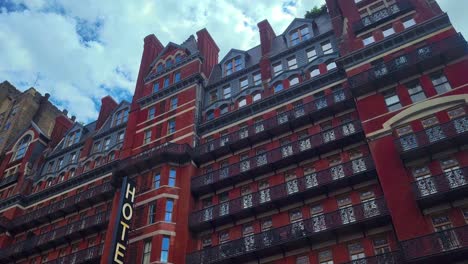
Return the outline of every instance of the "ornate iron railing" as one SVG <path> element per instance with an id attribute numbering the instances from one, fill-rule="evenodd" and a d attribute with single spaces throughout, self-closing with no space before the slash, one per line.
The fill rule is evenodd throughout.
<path id="1" fill-rule="evenodd" d="M 364 29 L 368 28 L 377 23 L 385 21 L 392 18 L 399 14 L 402 14 L 414 8 L 411 3 L 403 0 L 389 6 L 385 8 L 379 10 L 367 16 L 363 17 L 360 21 L 353 24 L 353 28 L 355 32 L 364 30 Z"/>
<path id="2" fill-rule="evenodd" d="M 216 263 L 226 261 L 231 258 L 251 253 L 275 246 L 295 241 L 350 225 L 365 221 L 369 221 L 381 216 L 388 216 L 388 211 L 384 199 L 379 199 L 366 202 L 357 205 L 343 208 L 333 212 L 315 216 L 282 227 L 276 228 L 253 235 L 235 240 L 222 244 L 195 252 L 187 256 L 187 264 Z"/>
<path id="3" fill-rule="evenodd" d="M 375 169 L 372 157 L 369 156 L 360 158 L 317 172 L 268 188 L 216 205 L 198 211 L 191 214 L 189 221 L 191 226 L 196 226 L 202 223 L 211 221 L 218 218 L 229 217 L 237 213 L 267 204 L 273 202 L 300 194 L 310 190 L 317 189 L 343 179 L 347 179 L 361 173 Z"/>
<path id="4" fill-rule="evenodd" d="M 46 262 L 46 264 L 71 264 L 90 263 L 92 260 L 92 263 L 99 263 L 99 261 L 98 261 L 101 257 L 103 253 L 104 245 L 103 244 L 96 246 L 92 247 L 72 253 L 63 257 L 60 257 L 54 260 Z"/>
<path id="5" fill-rule="evenodd" d="M 423 178 L 413 182 L 413 189 L 416 195 L 416 199 L 423 199 L 432 195 L 437 194 L 441 194 L 449 192 L 453 190 L 459 189 L 463 187 L 468 187 L 468 167 L 451 170 L 438 175 Z"/>
<path id="6" fill-rule="evenodd" d="M 399 264 L 404 263 L 401 253 L 402 252 L 396 251 L 392 252 L 390 252 L 373 256 L 368 257 L 359 259 L 344 263 L 345 264 Z"/>
<path id="7" fill-rule="evenodd" d="M 226 180 L 226 179 L 233 180 L 238 176 L 247 172 L 266 165 L 271 166 L 275 163 L 287 158 L 303 153 L 307 153 L 327 144 L 336 142 L 338 140 L 360 133 L 362 129 L 360 122 L 356 120 L 310 136 L 301 139 L 264 153 L 258 154 L 255 156 L 230 165 L 197 177 L 193 177 L 191 186 L 193 191 L 197 191 L 198 189 L 208 185 Z"/>
<path id="8" fill-rule="evenodd" d="M 460 227 L 445 230 L 409 240 L 402 241 L 401 244 L 405 259 L 409 261 L 430 256 L 444 254 L 450 254 L 461 249 L 468 249 L 468 224 Z"/>
<path id="9" fill-rule="evenodd" d="M 19 176 L 19 172 L 18 172 L 14 174 L 3 178 L 0 181 L 0 188 L 3 188 L 17 181 Z"/>

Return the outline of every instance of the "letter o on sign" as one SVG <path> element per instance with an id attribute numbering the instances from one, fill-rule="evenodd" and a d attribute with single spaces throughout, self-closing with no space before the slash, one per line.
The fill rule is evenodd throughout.
<path id="1" fill-rule="evenodd" d="M 123 216 L 127 221 L 131 220 L 133 212 L 131 211 L 133 210 L 130 204 L 129 203 L 125 203 L 123 206 L 122 210 Z"/>

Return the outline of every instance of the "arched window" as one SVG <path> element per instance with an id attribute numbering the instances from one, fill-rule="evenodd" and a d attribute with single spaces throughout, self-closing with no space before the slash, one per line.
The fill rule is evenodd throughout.
<path id="1" fill-rule="evenodd" d="M 175 61 L 177 63 L 179 63 L 182 59 L 182 55 L 178 54 L 177 56 L 176 54 Z"/>
<path id="2" fill-rule="evenodd" d="M 165 66 L 161 63 L 157 65 L 157 71 L 155 72 L 159 73 L 163 71 L 164 67 Z"/>
<path id="3" fill-rule="evenodd" d="M 90 162 L 87 162 L 84 166 L 83 172 L 84 171 L 85 172 L 90 170 Z"/>
<path id="4" fill-rule="evenodd" d="M 246 98 L 241 98 L 238 102 L 238 107 L 240 108 L 246 105 L 247 103 Z"/>
<path id="5" fill-rule="evenodd" d="M 291 86 L 293 86 L 299 83 L 299 78 L 296 76 L 289 78 L 290 87 Z"/>
<path id="6" fill-rule="evenodd" d="M 228 106 L 226 105 L 222 105 L 220 108 L 220 114 L 224 114 L 228 113 Z"/>
<path id="7" fill-rule="evenodd" d="M 335 62 L 330 62 L 332 63 L 327 64 L 327 70 L 329 71 L 336 68 L 337 66 Z"/>
<path id="8" fill-rule="evenodd" d="M 261 93 L 257 93 L 253 96 L 253 100 L 254 102 L 260 100 L 261 98 Z"/>
<path id="9" fill-rule="evenodd" d="M 102 161 L 102 159 L 101 158 L 97 158 L 95 161 L 95 167 L 100 166 Z"/>
<path id="10" fill-rule="evenodd" d="M 310 72 L 311 79 L 312 78 L 313 78 L 321 74 L 320 73 L 320 72 L 318 68 L 314 68 L 316 69 L 312 69 Z"/>
<path id="11" fill-rule="evenodd" d="M 47 188 L 52 186 L 53 184 L 53 179 L 51 178 L 49 178 L 46 183 L 46 186 Z"/>
<path id="12" fill-rule="evenodd" d="M 170 59 L 166 61 L 166 68 L 168 68 L 172 66 L 173 65 L 173 61 Z"/>
<path id="13" fill-rule="evenodd" d="M 214 112 L 215 111 L 211 110 L 207 112 L 207 117 L 206 115 L 207 120 L 211 120 L 214 119 L 215 115 L 214 117 Z"/>
<path id="14" fill-rule="evenodd" d="M 75 176 L 76 172 L 76 170 L 75 169 L 71 169 L 70 172 L 69 177 L 71 178 Z"/>
<path id="15" fill-rule="evenodd" d="M 63 182 L 65 179 L 65 173 L 61 173 L 59 176 L 59 182 Z"/>
<path id="16" fill-rule="evenodd" d="M 14 157 L 14 160 L 17 160 L 23 158 L 26 152 L 30 142 L 32 138 L 31 135 L 26 135 L 19 141 L 17 145 L 16 150 Z"/>
<path id="17" fill-rule="evenodd" d="M 115 160 L 115 152 L 111 152 L 108 156 L 108 162 L 110 162 L 114 160 Z"/>
<path id="18" fill-rule="evenodd" d="M 274 93 L 277 93 L 283 90 L 283 84 L 281 83 L 279 83 L 275 85 L 274 88 Z"/>
<path id="19" fill-rule="evenodd" d="M 128 118 L 128 109 L 124 109 L 119 111 L 114 115 L 114 122 L 113 126 L 116 126 L 121 124 L 127 122 Z"/>
<path id="20" fill-rule="evenodd" d="M 79 142 L 81 135 L 81 130 L 77 130 L 73 132 L 68 136 L 65 146 L 64 144 L 64 147 L 72 146 L 70 145 L 75 144 Z"/>

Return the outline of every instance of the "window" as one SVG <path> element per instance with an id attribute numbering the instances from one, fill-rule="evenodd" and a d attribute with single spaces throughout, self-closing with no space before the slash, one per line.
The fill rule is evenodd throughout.
<path id="1" fill-rule="evenodd" d="M 383 29 L 382 32 L 383 36 L 386 37 L 393 35 L 395 32 L 394 28 L 390 25 L 390 26 Z"/>
<path id="2" fill-rule="evenodd" d="M 14 160 L 17 160 L 23 158 L 26 152 L 30 142 L 32 139 L 31 135 L 26 135 L 19 141 L 17 145 L 16 150 L 14 157 Z"/>
<path id="3" fill-rule="evenodd" d="M 229 231 L 221 231 L 219 234 L 219 244 L 221 244 L 225 243 L 229 241 Z"/>
<path id="4" fill-rule="evenodd" d="M 290 77 L 289 82 L 290 86 L 293 86 L 299 83 L 299 78 L 296 76 L 295 76 L 291 78 Z"/>
<path id="5" fill-rule="evenodd" d="M 173 61 L 170 59 L 166 61 L 166 68 L 170 68 L 173 64 Z"/>
<path id="6" fill-rule="evenodd" d="M 172 215 L 174 203 L 175 202 L 171 199 L 167 199 L 166 203 L 165 214 L 165 218 L 164 218 L 166 222 L 171 222 L 172 220 Z"/>
<path id="7" fill-rule="evenodd" d="M 76 172 L 76 171 L 77 170 L 73 169 L 71 170 L 70 171 L 70 178 L 74 177 Z"/>
<path id="8" fill-rule="evenodd" d="M 111 140 L 109 136 L 108 139 L 107 137 L 104 141 L 104 150 L 108 150 L 110 147 Z"/>
<path id="9" fill-rule="evenodd" d="M 172 97 L 170 100 L 170 110 L 173 110 L 177 108 L 178 102 L 178 98 L 176 97 Z"/>
<path id="10" fill-rule="evenodd" d="M 368 36 L 364 36 L 362 40 L 364 45 L 365 46 L 369 45 L 375 42 L 375 39 L 373 35 L 366 35 Z"/>
<path id="11" fill-rule="evenodd" d="M 410 17 L 403 20 L 403 25 L 405 29 L 406 29 L 415 25 L 416 25 L 416 23 L 414 19 L 415 18 Z"/>
<path id="12" fill-rule="evenodd" d="M 148 119 L 151 119 L 155 117 L 156 108 L 155 107 L 151 107 L 150 109 L 149 107 L 148 114 Z"/>
<path id="13" fill-rule="evenodd" d="M 169 180 L 168 185 L 172 187 L 174 187 L 176 184 L 176 169 L 172 168 L 171 167 L 169 174 Z"/>
<path id="14" fill-rule="evenodd" d="M 365 258 L 365 255 L 364 250 L 361 244 L 359 243 L 353 243 L 348 245 L 348 250 L 350 255 L 350 259 L 352 260 L 356 260 L 360 259 Z"/>
<path id="15" fill-rule="evenodd" d="M 63 166 L 63 158 L 60 158 L 58 161 L 57 166 L 57 170 L 60 170 Z"/>
<path id="16" fill-rule="evenodd" d="M 310 74 L 311 78 L 315 77 L 321 74 L 320 73 L 320 72 L 318 68 L 316 68 L 312 70 L 311 69 Z"/>
<path id="17" fill-rule="evenodd" d="M 170 238 L 169 236 L 163 236 L 162 241 L 162 246 L 161 253 L 160 262 L 167 263 L 168 261 L 169 254 Z"/>
<path id="18" fill-rule="evenodd" d="M 148 223 L 151 224 L 155 223 L 156 217 L 156 203 L 152 203 L 154 204 L 150 204 L 148 210 Z"/>
<path id="19" fill-rule="evenodd" d="M 209 98 L 210 102 L 216 102 L 214 101 L 218 100 L 217 95 L 217 91 L 215 90 L 216 91 L 211 91 L 209 94 Z"/>
<path id="20" fill-rule="evenodd" d="M 463 116 L 465 115 L 465 111 L 463 107 L 460 107 L 447 111 L 448 115 L 450 118 L 450 119 L 454 119 L 458 117 Z"/>
<path id="21" fill-rule="evenodd" d="M 374 251 L 376 255 L 381 254 L 389 253 L 391 251 L 390 248 L 388 241 L 385 237 L 377 237 L 379 238 L 375 238 L 371 241 L 373 241 Z"/>
<path id="22" fill-rule="evenodd" d="M 226 105 L 222 105 L 220 108 L 220 114 L 224 114 L 228 112 L 228 106 Z"/>
<path id="23" fill-rule="evenodd" d="M 159 82 L 155 82 L 153 85 L 153 92 L 158 92 L 159 90 Z"/>
<path id="24" fill-rule="evenodd" d="M 118 133 L 118 141 L 120 142 L 124 140 L 125 132 L 126 131 L 122 131 Z"/>
<path id="25" fill-rule="evenodd" d="M 311 49 L 310 49 L 306 51 L 308 60 L 309 62 L 317 58 L 317 54 L 315 49 L 313 48 Z"/>
<path id="26" fill-rule="evenodd" d="M 309 258 L 306 254 L 306 256 L 300 256 L 296 257 L 296 262 L 294 263 L 299 264 L 307 264 L 311 263 L 309 262 Z"/>
<path id="27" fill-rule="evenodd" d="M 274 93 L 277 93 L 283 90 L 283 84 L 281 83 L 279 83 L 275 85 L 274 88 Z"/>
<path id="28" fill-rule="evenodd" d="M 117 112 L 114 117 L 114 126 L 120 125 L 121 124 L 125 122 L 127 122 L 128 118 L 128 109 L 124 109 Z"/>
<path id="29" fill-rule="evenodd" d="M 202 248 L 207 248 L 212 246 L 212 240 L 210 236 L 209 235 L 203 238 L 202 239 Z"/>
<path id="30" fill-rule="evenodd" d="M 321 43 L 321 47 L 324 54 L 329 54 L 333 53 L 333 49 L 330 41 L 326 41 L 326 42 Z"/>
<path id="31" fill-rule="evenodd" d="M 176 123 L 175 119 L 171 119 L 173 120 L 169 120 L 168 123 L 168 134 L 170 134 L 175 133 L 176 129 Z"/>
<path id="32" fill-rule="evenodd" d="M 151 130 L 148 130 L 144 132 L 144 140 L 143 144 L 149 144 L 151 140 Z"/>
<path id="33" fill-rule="evenodd" d="M 293 57 L 288 58 L 287 61 L 288 65 L 288 69 L 292 70 L 293 69 L 297 69 L 297 62 L 296 57 L 293 56 Z"/>
<path id="34" fill-rule="evenodd" d="M 108 160 L 109 162 L 114 160 L 115 158 L 115 152 L 111 152 L 108 156 Z"/>
<path id="35" fill-rule="evenodd" d="M 160 177 L 160 173 L 156 173 L 155 175 L 154 173 L 153 180 L 153 185 L 155 189 L 158 189 L 160 186 L 160 182 L 161 178 Z"/>
<path id="36" fill-rule="evenodd" d="M 327 70 L 329 71 L 335 69 L 337 66 L 335 62 L 330 62 L 332 63 L 327 64 Z"/>
<path id="37" fill-rule="evenodd" d="M 240 80 L 240 89 L 243 90 L 247 88 L 248 86 L 248 79 L 249 78 L 245 77 L 241 79 Z"/>
<path id="38" fill-rule="evenodd" d="M 243 98 L 239 100 L 238 103 L 238 107 L 240 108 L 246 105 L 247 103 L 246 98 Z"/>
<path id="39" fill-rule="evenodd" d="M 169 86 L 170 82 L 169 76 L 168 76 L 164 79 L 163 88 L 167 88 Z"/>
<path id="40" fill-rule="evenodd" d="M 78 143 L 78 142 L 80 138 L 81 131 L 79 130 L 73 132 L 68 136 L 67 143 L 66 142 L 65 147 L 71 146 L 73 144 Z"/>
<path id="41" fill-rule="evenodd" d="M 259 72 L 255 73 L 254 73 L 253 77 L 254 85 L 260 85 L 261 83 L 261 73 Z"/>
<path id="42" fill-rule="evenodd" d="M 180 81 L 181 79 L 181 73 L 180 72 L 176 72 L 174 75 L 174 83 L 176 83 Z"/>
<path id="43" fill-rule="evenodd" d="M 406 85 L 408 89 L 408 92 L 413 103 L 415 103 L 423 100 L 426 99 L 426 96 L 419 82 L 415 82 Z"/>
<path id="44" fill-rule="evenodd" d="M 71 153 L 70 158 L 70 163 L 72 163 L 76 162 L 76 158 L 77 158 L 76 152 L 72 152 L 74 153 Z"/>
<path id="45" fill-rule="evenodd" d="M 175 57 L 175 62 L 178 63 L 182 61 L 182 55 L 181 54 L 177 54 Z"/>
<path id="46" fill-rule="evenodd" d="M 397 95 L 395 90 L 391 90 L 391 91 L 385 93 L 384 96 L 386 105 L 389 111 L 394 111 L 400 109 L 402 106 L 399 99 L 398 95 Z"/>
<path id="47" fill-rule="evenodd" d="M 101 151 L 101 142 L 95 142 L 93 146 L 93 153 Z"/>
<path id="48" fill-rule="evenodd" d="M 308 27 L 303 27 L 298 29 L 297 29 L 290 33 L 290 41 L 291 45 L 296 45 L 300 43 L 302 41 L 304 41 L 310 38 L 310 34 L 309 29 Z"/>
<path id="49" fill-rule="evenodd" d="M 333 258 L 331 250 L 325 250 L 327 251 L 323 251 L 319 252 L 318 256 L 319 262 L 321 264 L 333 264 Z"/>
<path id="50" fill-rule="evenodd" d="M 231 97 L 231 87 L 229 86 L 224 86 L 222 92 L 223 90 L 223 99 L 227 99 Z"/>
<path id="51" fill-rule="evenodd" d="M 157 65 L 157 71 L 158 73 L 163 71 L 164 67 L 165 66 L 161 63 Z"/>
<path id="52" fill-rule="evenodd" d="M 431 75 L 431 79 L 437 94 L 441 94 L 451 90 L 451 87 L 446 77 L 443 73 L 436 73 Z"/>
<path id="53" fill-rule="evenodd" d="M 226 76 L 231 74 L 234 72 L 241 70 L 243 67 L 241 58 L 240 56 L 228 61 L 225 65 L 225 74 Z"/>
<path id="54" fill-rule="evenodd" d="M 144 248 L 142 260 L 142 264 L 149 264 L 150 262 L 151 248 L 152 244 L 151 241 L 146 241 L 144 244 Z"/>
<path id="55" fill-rule="evenodd" d="M 261 98 L 261 93 L 257 93 L 253 96 L 253 100 L 254 102 L 260 100 Z"/>
<path id="56" fill-rule="evenodd" d="M 282 66 L 281 62 L 278 62 L 274 64 L 273 65 L 274 76 L 275 76 L 281 73 L 283 69 L 282 70 Z"/>
<path id="57" fill-rule="evenodd" d="M 211 120 L 214 119 L 215 115 L 213 110 L 209 111 L 208 111 L 206 116 L 207 120 Z"/>

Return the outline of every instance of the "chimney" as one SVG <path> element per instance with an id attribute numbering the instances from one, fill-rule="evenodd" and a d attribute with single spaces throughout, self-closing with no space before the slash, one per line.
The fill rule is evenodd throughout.
<path id="1" fill-rule="evenodd" d="M 263 20 L 257 24 L 260 34 L 260 40 L 261 44 L 262 56 L 266 56 L 271 50 L 272 42 L 276 35 L 270 24 L 267 20 Z"/>
<path id="2" fill-rule="evenodd" d="M 76 118 L 77 117 L 73 115 L 71 118 L 71 121 L 75 122 Z"/>
<path id="3" fill-rule="evenodd" d="M 44 97 L 47 101 L 50 97 L 50 94 L 49 93 L 45 93 Z"/>
<path id="4" fill-rule="evenodd" d="M 218 62 L 219 48 L 207 30 L 204 28 L 196 33 L 197 35 L 197 47 L 199 51 L 200 51 L 204 58 L 201 72 L 207 77 L 209 76 L 213 68 Z"/>
<path id="5" fill-rule="evenodd" d="M 63 112 L 63 115 L 67 116 L 68 112 L 68 110 L 67 109 L 63 109 L 62 114 Z"/>
<path id="6" fill-rule="evenodd" d="M 118 105 L 113 98 L 109 96 L 106 96 L 101 99 L 101 106 L 99 114 L 96 125 L 96 130 L 99 130 L 108 118 L 109 116 L 112 112 Z"/>

